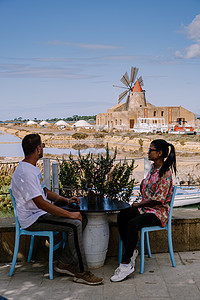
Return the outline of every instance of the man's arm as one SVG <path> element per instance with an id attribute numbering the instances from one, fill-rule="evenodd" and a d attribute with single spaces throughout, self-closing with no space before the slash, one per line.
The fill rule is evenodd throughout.
<path id="1" fill-rule="evenodd" d="M 70 212 L 54 205 L 50 203 L 49 202 L 44 200 L 42 196 L 38 196 L 34 198 L 33 199 L 33 200 L 35 204 L 38 208 L 43 210 L 53 215 L 70 218 L 71 219 L 77 219 L 81 221 L 82 221 L 82 217 L 80 213 L 81 212 Z"/>
<path id="2" fill-rule="evenodd" d="M 58 203 L 60 202 L 64 202 L 68 203 L 68 204 L 73 202 L 80 203 L 80 198 L 76 197 L 68 198 L 64 198 L 66 197 L 61 196 L 54 192 L 46 188 L 47 195 L 47 199 L 54 202 Z"/>

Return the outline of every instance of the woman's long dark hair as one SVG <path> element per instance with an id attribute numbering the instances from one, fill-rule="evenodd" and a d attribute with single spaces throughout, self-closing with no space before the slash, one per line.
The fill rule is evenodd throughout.
<path id="1" fill-rule="evenodd" d="M 163 164 L 159 171 L 159 175 L 161 178 L 163 174 L 170 169 L 176 174 L 176 158 L 175 149 L 173 145 L 169 143 L 162 139 L 156 139 L 151 142 L 151 144 L 153 144 L 158 151 L 162 151 L 162 157 L 166 159 Z M 170 146 L 170 150 L 169 152 L 169 148 Z"/>

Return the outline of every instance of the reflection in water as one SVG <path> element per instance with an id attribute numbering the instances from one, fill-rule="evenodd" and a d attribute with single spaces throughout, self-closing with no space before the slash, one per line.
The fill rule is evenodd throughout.
<path id="1" fill-rule="evenodd" d="M 5 157 L 23 157 L 23 151 L 21 145 L 21 139 L 15 136 L 8 134 L 3 133 L 5 132 L 0 132 L 0 156 Z M 102 153 L 103 155 L 107 151 L 103 148 L 90 148 L 78 150 L 76 150 L 72 148 L 65 148 L 61 149 L 57 148 L 44 148 L 44 154 L 61 155 L 69 155 L 70 153 L 73 155 L 78 155 L 80 150 L 81 155 L 82 154 L 86 154 L 90 153 L 97 154 Z M 112 154 L 111 150 L 109 154 Z"/>
<path id="2" fill-rule="evenodd" d="M 44 153 L 62 155 L 64 154 L 69 155 L 71 153 L 73 155 L 78 155 L 80 151 L 80 154 L 88 154 L 89 152 L 92 153 L 96 154 L 101 153 L 103 154 L 107 152 L 106 151 L 104 148 L 97 149 L 95 148 L 89 148 L 80 150 L 76 150 L 72 148 L 65 148 L 61 149 L 55 148 L 44 148 Z M 111 150 L 110 153 L 112 154 Z"/>

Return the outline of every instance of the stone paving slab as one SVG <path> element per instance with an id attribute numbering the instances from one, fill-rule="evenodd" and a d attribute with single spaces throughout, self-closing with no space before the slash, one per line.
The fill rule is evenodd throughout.
<path id="1" fill-rule="evenodd" d="M 54 279 L 49 281 L 48 272 L 48 263 L 25 263 L 17 264 L 14 275 L 11 278 L 8 276 L 10 264 L 0 264 L 0 295 L 10 300 L 20 299 L 21 300 L 30 300 L 35 299 L 42 300 L 46 299 L 51 300 L 115 300 L 166 300 L 170 299 L 177 300 L 200 299 L 200 251 L 180 252 L 175 253 L 175 257 L 177 266 L 172 268 L 170 258 L 168 253 L 153 254 L 151 258 L 145 257 L 145 267 L 143 275 L 139 273 L 140 265 L 139 257 L 136 262 L 136 271 L 127 278 L 123 282 L 115 283 L 110 282 L 110 278 L 117 266 L 117 257 L 111 257 L 106 260 L 104 267 L 98 269 L 92 270 L 96 275 L 104 277 L 104 284 L 97 286 L 90 286 L 74 283 L 72 277 L 58 274 L 54 271 Z"/>

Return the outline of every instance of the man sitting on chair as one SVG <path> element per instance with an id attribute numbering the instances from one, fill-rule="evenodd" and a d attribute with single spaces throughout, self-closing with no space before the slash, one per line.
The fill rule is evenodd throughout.
<path id="1" fill-rule="evenodd" d="M 69 199 L 61 196 L 51 191 L 46 188 L 40 171 L 36 164 L 39 159 L 43 157 L 43 149 L 44 145 L 41 140 L 41 137 L 37 134 L 30 134 L 25 136 L 22 142 L 22 146 L 25 157 L 19 164 L 13 175 L 11 183 L 11 187 L 14 198 L 15 196 L 17 213 L 20 224 L 23 229 L 34 231 L 46 231 L 66 232 L 67 236 L 67 242 L 58 261 L 55 270 L 60 273 L 70 275 L 74 277 L 73 281 L 90 285 L 95 285 L 103 283 L 103 279 L 97 277 L 88 270 L 82 239 L 82 216 L 80 212 L 71 212 L 66 210 L 51 203 L 52 200 L 56 205 L 60 202 L 64 202 L 68 205 L 75 202 L 80 204 L 80 199 L 77 197 L 73 197 Z"/>

